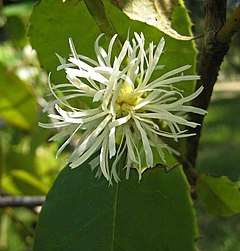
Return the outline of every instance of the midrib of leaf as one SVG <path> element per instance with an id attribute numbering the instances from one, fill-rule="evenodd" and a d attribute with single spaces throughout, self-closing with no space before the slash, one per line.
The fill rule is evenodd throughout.
<path id="1" fill-rule="evenodd" d="M 111 250 L 112 251 L 113 251 L 114 242 L 115 236 L 115 232 L 116 218 L 117 202 L 119 187 L 119 182 L 117 182 L 116 185 L 115 195 L 114 199 L 113 208 L 113 222 L 112 226 L 113 224 L 112 235 Z M 120 171 L 120 168 L 119 169 Z"/>
<path id="2" fill-rule="evenodd" d="M 116 243 L 115 236 L 116 219 L 117 204 L 119 189 L 119 183 L 121 182 L 116 182 L 116 186 L 114 199 L 113 206 L 113 219 L 112 234 L 111 251 L 115 250 L 114 249 L 114 240 Z M 126 157 L 127 157 L 126 153 L 124 154 L 123 154 L 122 158 L 123 162 L 120 162 L 118 165 L 118 169 L 117 171 L 118 177 L 122 178 L 121 177 L 121 163 L 126 163 Z"/>

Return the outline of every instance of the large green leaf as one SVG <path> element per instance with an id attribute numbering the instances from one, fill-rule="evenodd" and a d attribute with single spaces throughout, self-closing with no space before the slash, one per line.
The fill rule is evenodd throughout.
<path id="1" fill-rule="evenodd" d="M 240 193 L 237 189 L 234 183 L 224 176 L 218 177 L 211 176 L 209 175 L 203 174 L 198 178 L 197 185 L 197 192 L 201 200 L 205 205 L 209 213 L 211 214 L 223 216 L 229 216 L 240 212 Z"/>
<path id="2" fill-rule="evenodd" d="M 96 179 L 91 171 L 90 167 L 85 164 L 79 168 L 72 170 L 67 167 L 61 172 L 49 194 L 43 208 L 38 224 L 35 241 L 35 251 L 48 251 L 85 250 L 90 251 L 127 250 L 131 251 L 148 250 L 185 250 L 187 251 L 194 250 L 194 242 L 196 235 L 196 231 L 195 218 L 189 194 L 189 188 L 181 169 L 176 169 L 167 174 L 161 169 L 154 168 L 145 173 L 141 182 L 139 184 L 137 172 L 132 172 L 129 180 L 125 180 L 125 171 L 122 171 L 122 181 L 110 187 L 104 178 Z"/>
<path id="3" fill-rule="evenodd" d="M 7 70 L 4 66 L 0 65 L 0 117 L 12 124 L 21 127 L 25 129 L 31 130 L 35 128 L 37 124 L 37 105 L 36 100 L 29 86 L 18 78 L 14 73 Z"/>

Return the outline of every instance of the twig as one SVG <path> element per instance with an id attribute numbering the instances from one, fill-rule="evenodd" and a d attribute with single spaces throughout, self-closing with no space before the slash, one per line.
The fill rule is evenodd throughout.
<path id="1" fill-rule="evenodd" d="M 230 41 L 232 37 L 236 32 L 240 30 L 240 4 L 234 11 L 230 17 L 219 32 L 217 34 L 216 39 L 221 43 L 225 43 Z"/>
<path id="2" fill-rule="evenodd" d="M 42 205 L 45 200 L 46 197 L 44 196 L 1 196 L 0 199 L 0 208 L 11 207 L 24 207 L 31 208 L 37 206 Z"/>
<path id="3" fill-rule="evenodd" d="M 20 217 L 19 219 L 18 215 L 15 212 L 13 208 L 7 207 L 9 208 L 5 208 L 3 212 L 12 220 L 14 226 L 13 226 L 16 231 L 17 231 L 21 238 L 25 243 L 28 246 L 32 246 L 33 242 L 32 238 L 34 229 Z"/>

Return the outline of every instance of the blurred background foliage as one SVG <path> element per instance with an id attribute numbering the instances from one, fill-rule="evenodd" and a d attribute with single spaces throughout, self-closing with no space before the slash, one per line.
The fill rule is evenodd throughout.
<path id="1" fill-rule="evenodd" d="M 34 1 L 6 1 L 1 2 L 0 17 L 0 195 L 45 195 L 49 189 L 60 169 L 65 166 L 66 162 L 64 153 L 56 161 L 55 154 L 58 147 L 58 143 L 49 143 L 48 139 L 52 132 L 38 127 L 38 121 L 47 121 L 46 115 L 42 113 L 42 108 L 46 103 L 45 99 L 48 92 L 47 85 L 47 73 L 43 71 L 38 62 L 36 53 L 32 49 L 29 42 L 27 32 L 29 23 L 29 19 L 34 5 Z M 37 211 L 23 208 L 19 209 L 6 208 L 0 210 L 0 250 L 26 250 L 32 246 L 33 238 L 33 233 Z"/>
<path id="2" fill-rule="evenodd" d="M 28 37 L 29 20 L 35 1 L 0 1 L 0 195 L 45 195 L 59 172 L 65 166 L 67 151 L 55 160 L 55 154 L 61 142 L 47 142 L 53 132 L 38 127 L 37 121 L 47 121 L 46 115 L 41 112 L 46 103 L 48 90 L 47 83 L 47 74 L 40 66 L 35 52 L 31 47 Z M 240 120 L 239 112 L 240 108 L 240 33 L 237 33 L 232 42 L 231 48 L 222 66 L 219 81 L 216 86 L 213 97 L 205 123 L 201 141 L 198 163 L 197 167 L 200 173 L 205 172 L 217 175 L 225 175 L 238 183 L 240 188 L 240 136 L 239 132 Z M 225 250 L 223 251 L 239 250 L 240 244 L 239 236 L 240 228 L 240 216 L 236 215 L 229 218 L 218 217 L 208 215 L 200 203 L 196 200 L 197 215 L 199 220 L 200 236 L 198 243 L 199 250 L 214 251 Z M 5 208 L 0 210 L 0 251 L 20 251 L 31 250 L 35 225 L 39 208 L 30 209 L 24 208 Z M 203 0 L 185 0 L 193 22 L 193 31 L 195 36 L 203 36 L 204 23 Z M 228 0 L 229 13 L 240 1 Z M 196 39 L 197 48 L 201 51 L 203 39 Z"/>

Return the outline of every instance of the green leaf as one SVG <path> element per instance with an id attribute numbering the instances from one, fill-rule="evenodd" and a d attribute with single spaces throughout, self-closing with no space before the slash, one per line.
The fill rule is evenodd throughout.
<path id="1" fill-rule="evenodd" d="M 212 176 L 204 174 L 198 177 L 197 186 L 197 192 L 201 201 L 204 203 L 209 213 L 211 214 L 223 216 L 229 216 L 240 212 L 240 193 L 235 186 L 236 185 L 225 176 L 217 177 Z"/>
<path id="2" fill-rule="evenodd" d="M 131 251 L 148 250 L 194 250 L 194 242 L 196 235 L 196 225 L 195 218 L 189 193 L 189 188 L 181 169 L 176 169 L 167 174 L 161 169 L 155 168 L 144 173 L 141 182 L 138 181 L 138 174 L 133 170 L 128 181 L 125 177 L 125 170 L 122 171 L 121 182 L 110 187 L 104 177 L 99 180 L 95 178 L 88 165 L 84 163 L 81 167 L 71 170 L 68 166 L 61 172 L 48 195 L 39 220 L 35 238 L 35 251 L 42 251 L 49 250 L 53 251 L 78 250 L 102 250 L 106 251 L 113 250 L 127 250 Z"/>
<path id="3" fill-rule="evenodd" d="M 156 0 L 152 1 L 148 0 L 131 0 L 130 4 L 128 0 L 110 0 L 113 4 L 123 11 L 129 18 L 143 22 L 155 27 L 164 33 L 176 39 L 183 40 L 189 40 L 193 37 L 189 36 L 180 35 L 176 30 L 172 28 L 171 19 L 172 21 L 172 16 L 177 6 L 178 7 L 184 7 L 184 3 L 182 1 L 170 0 Z"/>
<path id="4" fill-rule="evenodd" d="M 36 127 L 37 123 L 37 104 L 34 96 L 29 86 L 27 86 L 25 82 L 21 81 L 14 73 L 7 70 L 4 66 L 0 65 L 0 117 L 12 124 L 28 130 L 32 130 Z"/>
<path id="5" fill-rule="evenodd" d="M 44 67 L 47 72 L 53 72 L 51 77 L 56 81 L 64 81 L 64 72 L 56 73 L 56 69 L 59 64 L 59 61 L 56 56 L 55 53 L 59 54 L 60 56 L 68 58 L 70 51 L 68 40 L 71 36 L 73 40 L 78 53 L 86 55 L 90 57 L 94 57 L 93 45 L 95 40 L 99 33 L 100 33 L 91 16 L 88 12 L 82 0 L 75 8 L 73 1 L 66 4 L 64 4 L 60 1 L 50 0 L 43 0 L 40 4 L 35 7 L 32 14 L 30 22 L 30 40 L 32 45 L 37 51 L 40 62 Z"/>

